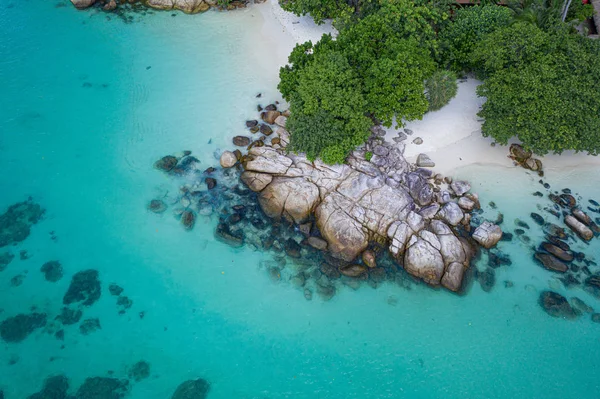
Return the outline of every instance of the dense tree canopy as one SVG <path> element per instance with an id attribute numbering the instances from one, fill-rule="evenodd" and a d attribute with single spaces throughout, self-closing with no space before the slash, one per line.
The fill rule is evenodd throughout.
<path id="1" fill-rule="evenodd" d="M 457 10 L 452 21 L 440 33 L 440 39 L 442 43 L 444 63 L 453 69 L 459 71 L 472 68 L 471 62 L 471 53 L 476 44 L 483 39 L 483 37 L 499 28 L 504 27 L 510 24 L 513 18 L 513 14 L 510 9 L 493 5 L 485 6 L 474 6 Z"/>
<path id="2" fill-rule="evenodd" d="M 285 99 L 290 102 L 292 116 L 289 122 L 293 150 L 307 153 L 311 159 L 321 156 L 328 162 L 341 162 L 354 147 L 363 143 L 369 134 L 369 128 L 375 119 L 390 127 L 394 118 L 411 120 L 421 118 L 429 107 L 424 91 L 424 82 L 434 71 L 436 65 L 431 55 L 438 49 L 433 25 L 445 17 L 443 12 L 431 7 L 407 0 L 380 1 L 381 9 L 344 28 L 335 40 L 327 34 L 315 45 L 309 42 L 297 46 L 289 56 L 289 65 L 281 69 L 279 88 Z"/>
<path id="3" fill-rule="evenodd" d="M 479 115 L 485 118 L 483 134 L 491 137 L 504 144 L 515 135 L 528 147 L 538 154 L 568 150 L 587 151 L 593 154 L 600 154 L 600 99 L 598 92 L 600 85 L 600 42 L 572 34 L 566 29 L 558 29 L 546 32 L 533 24 L 519 23 L 500 29 L 484 38 L 476 47 L 472 56 L 473 63 L 478 66 L 485 81 L 478 89 L 479 94 L 487 98 Z"/>
<path id="4" fill-rule="evenodd" d="M 483 134 L 504 143 L 516 135 L 526 147 L 540 154 L 571 149 L 600 154 L 600 42 L 576 34 L 571 23 L 560 22 L 564 15 L 567 21 L 588 16 L 589 8 L 576 4 L 566 17 L 559 7 L 563 0 L 522 0 L 510 9 L 490 4 L 459 9 L 450 16 L 447 0 L 285 0 L 284 7 L 298 14 L 310 13 L 318 21 L 335 16 L 339 34 L 335 39 L 326 34 L 315 44 L 309 42 L 296 46 L 289 57 L 289 64 L 280 70 L 280 92 L 290 104 L 291 116 L 288 121 L 292 150 L 306 153 L 311 160 L 319 156 L 329 163 L 343 162 L 348 153 L 365 141 L 373 122 L 391 126 L 394 121 L 420 119 L 426 111 L 439 109 L 456 94 L 455 76 L 442 68 L 475 73 L 484 81 L 477 93 L 487 98 L 479 115 L 484 117 Z"/>

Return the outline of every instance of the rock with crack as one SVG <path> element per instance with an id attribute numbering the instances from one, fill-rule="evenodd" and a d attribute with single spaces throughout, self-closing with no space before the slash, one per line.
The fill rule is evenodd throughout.
<path id="1" fill-rule="evenodd" d="M 255 192 L 259 192 L 272 182 L 273 178 L 270 174 L 261 173 L 246 171 L 241 174 L 241 179 L 251 190 Z"/>
<path id="2" fill-rule="evenodd" d="M 404 258 L 404 268 L 411 274 L 422 279 L 426 282 L 433 285 L 439 285 L 443 276 L 444 270 L 444 264 L 441 253 L 436 249 L 435 245 L 440 243 L 432 240 L 425 239 L 422 237 L 413 236 L 410 241 L 406 250 Z M 425 237 L 430 239 L 433 237 Z M 432 234 L 434 238 L 436 236 Z"/>
<path id="3" fill-rule="evenodd" d="M 244 163 L 245 170 L 276 175 L 281 175 L 286 173 L 292 164 L 292 160 L 284 155 L 281 154 L 274 149 L 269 147 L 253 147 L 248 153 L 246 161 Z"/>
<path id="4" fill-rule="evenodd" d="M 302 178 L 275 177 L 270 184 L 265 187 L 260 193 L 258 200 L 264 212 L 270 217 L 276 219 L 283 217 L 290 222 L 301 223 L 307 220 L 309 216 L 313 211 L 319 199 L 319 191 L 316 185 Z"/>
<path id="5" fill-rule="evenodd" d="M 468 182 L 464 181 L 454 181 L 451 185 L 451 187 L 454 192 L 457 196 L 461 196 L 468 192 L 471 188 L 471 186 Z"/>
<path id="6" fill-rule="evenodd" d="M 464 215 L 462 211 L 458 205 L 453 202 L 449 202 L 443 206 L 441 210 L 438 212 L 438 216 L 440 217 L 449 224 L 453 226 L 457 226 L 463 219 Z"/>
<path id="7" fill-rule="evenodd" d="M 502 237 L 502 231 L 500 227 L 496 225 L 486 221 L 476 228 L 472 236 L 474 240 L 484 247 L 489 249 L 494 246 L 499 242 Z"/>

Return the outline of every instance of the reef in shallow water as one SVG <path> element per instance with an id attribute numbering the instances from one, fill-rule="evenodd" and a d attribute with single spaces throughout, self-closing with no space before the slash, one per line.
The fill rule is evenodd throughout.
<path id="1" fill-rule="evenodd" d="M 5 213 L 0 216 L 0 247 L 18 243 L 25 240 L 30 234 L 31 227 L 40 221 L 46 211 L 38 204 L 34 203 L 30 198 L 26 201 L 17 203 L 9 207 Z"/>
<path id="2" fill-rule="evenodd" d="M 43 313 L 31 313 L 29 314 L 20 314 L 8 318 L 1 323 L 0 324 L 0 335 L 4 341 L 11 343 L 17 343 L 22 341 L 37 329 L 44 327 L 47 321 L 47 316 Z"/>

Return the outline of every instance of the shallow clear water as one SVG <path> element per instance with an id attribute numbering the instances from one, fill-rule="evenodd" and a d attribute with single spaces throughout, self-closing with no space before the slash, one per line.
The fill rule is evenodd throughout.
<path id="1" fill-rule="evenodd" d="M 132 386 L 130 398 L 167 398 L 183 380 L 201 377 L 211 382 L 210 398 L 522 398 L 595 398 L 600 390 L 600 325 L 591 323 L 587 314 L 572 322 L 549 317 L 537 306 L 538 291 L 552 287 L 568 297 L 577 296 L 600 311 L 600 302 L 577 287 L 566 291 L 548 272 L 532 262 L 529 248 L 517 240 L 499 246 L 512 257 L 513 266 L 496 269 L 497 285 L 487 294 L 475 282 L 464 297 L 416 284 L 409 291 L 389 282 L 374 290 L 365 285 L 356 291 L 342 287 L 331 301 L 307 300 L 287 282 L 273 283 L 259 264 L 273 256 L 246 248 L 234 249 L 214 240 L 215 218 L 201 218 L 192 232 L 185 232 L 169 211 L 160 217 L 145 210 L 148 199 L 175 192 L 183 180 L 167 177 L 151 167 L 160 156 L 190 149 L 206 168 L 217 163 L 212 153 L 229 145 L 231 137 L 244 131 L 243 120 L 254 115 L 259 91 L 267 101 L 276 99 L 276 66 L 261 58 L 269 44 L 260 39 L 261 16 L 251 9 L 233 13 L 210 13 L 193 17 L 163 13 L 136 16 L 133 24 L 92 11 L 78 12 L 61 1 L 6 1 L 0 3 L 0 164 L 1 210 L 30 196 L 47 210 L 46 216 L 22 243 L 8 249 L 17 256 L 0 275 L 0 319 L 29 311 L 33 305 L 53 319 L 59 312 L 72 274 L 90 267 L 99 270 L 104 290 L 100 301 L 85 311 L 84 318 L 99 317 L 102 328 L 89 335 L 80 335 L 77 325 L 65 327 L 65 342 L 55 339 L 50 328 L 38 330 L 20 343 L 2 343 L 0 350 L 0 388 L 8 399 L 24 398 L 40 389 L 45 377 L 64 372 L 75 390 L 89 375 L 126 378 L 129 367 L 140 359 L 151 363 L 151 377 Z M 457 171 L 457 175 L 470 179 L 485 205 L 493 199 L 505 216 L 504 229 L 513 229 L 514 218 L 530 221 L 532 238 L 541 235 L 527 217 L 542 200 L 530 194 L 543 187 L 521 169 L 473 166 Z M 577 172 L 549 171 L 546 180 L 556 189 L 567 187 L 587 198 L 600 198 L 595 170 Z M 45 281 L 39 267 L 48 260 L 60 260 L 66 276 L 56 284 Z M 117 282 L 134 304 L 123 316 L 106 288 L 110 282 Z M 588 257 L 600 261 L 600 247 L 598 239 L 584 249 Z M 9 281 L 18 274 L 26 275 L 21 286 L 13 287 Z M 31 258 L 18 260 L 19 251 L 26 250 Z M 505 289 L 504 280 L 515 283 Z"/>

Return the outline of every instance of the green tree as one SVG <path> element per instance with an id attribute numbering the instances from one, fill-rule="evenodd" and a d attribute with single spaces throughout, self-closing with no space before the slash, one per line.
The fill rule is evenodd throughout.
<path id="1" fill-rule="evenodd" d="M 444 64 L 456 71 L 469 70 L 474 66 L 470 64 L 472 50 L 486 35 L 498 29 L 506 26 L 510 24 L 512 20 L 512 13 L 508 8 L 492 5 L 476 6 L 458 9 L 455 14 L 452 22 L 442 29 L 439 36 L 442 44 L 442 57 Z"/>
<path id="2" fill-rule="evenodd" d="M 453 72 L 444 70 L 438 70 L 425 82 L 426 94 L 427 100 L 429 104 L 429 111 L 435 111 L 440 109 L 450 101 L 456 95 L 457 91 L 456 75 Z"/>
<path id="3" fill-rule="evenodd" d="M 486 119 L 481 130 L 485 136 L 490 136 L 503 144 L 516 135 L 526 147 L 539 154 L 554 152 L 559 153 L 565 150 L 585 151 L 596 155 L 600 153 L 600 100 L 598 93 L 600 78 L 600 43 L 582 36 L 570 34 L 567 28 L 545 32 L 536 25 L 519 22 L 488 35 L 473 51 L 473 62 L 481 65 L 480 71 L 485 80 L 478 90 L 478 94 L 487 98 L 479 115 Z"/>
<path id="4" fill-rule="evenodd" d="M 297 78 L 297 86 L 291 98 L 291 115 L 286 124 L 291 134 L 291 150 L 299 152 L 305 152 L 311 161 L 320 156 L 326 163 L 342 163 L 348 153 L 368 139 L 371 122 L 363 113 L 366 102 L 360 90 L 360 82 L 355 72 L 350 66 L 344 56 L 336 51 L 318 54 L 311 63 L 304 68 Z"/>

